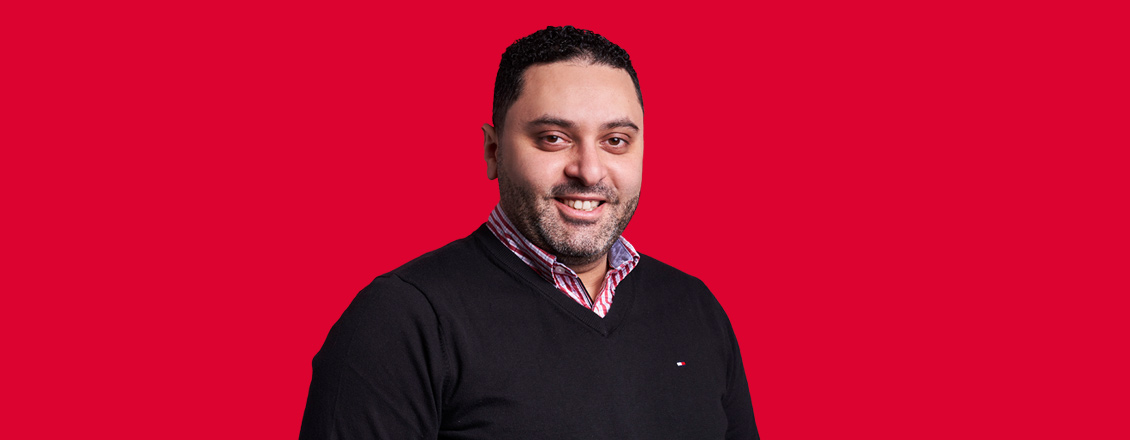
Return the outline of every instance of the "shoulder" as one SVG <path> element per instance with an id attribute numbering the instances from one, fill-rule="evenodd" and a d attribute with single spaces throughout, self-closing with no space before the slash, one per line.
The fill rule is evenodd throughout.
<path id="1" fill-rule="evenodd" d="M 713 297 L 703 281 L 696 277 L 686 273 L 653 257 L 641 253 L 639 263 L 629 276 L 639 276 L 640 280 L 649 284 L 662 286 L 673 289 L 709 295 Z"/>
<path id="2" fill-rule="evenodd" d="M 378 276 L 358 293 L 343 318 L 349 318 L 348 314 L 369 315 L 391 309 L 397 313 L 407 309 L 425 312 L 433 309 L 429 296 L 421 285 L 424 280 L 438 278 L 437 274 L 447 274 L 458 271 L 460 267 L 465 267 L 469 261 L 476 260 L 471 256 L 475 253 L 472 237 L 468 236 L 450 243 L 438 249 L 426 253 L 388 272 Z"/>
<path id="3" fill-rule="evenodd" d="M 483 272 L 487 268 L 493 265 L 489 259 L 483 245 L 479 230 L 468 236 L 454 241 L 438 249 L 426 253 L 389 272 L 386 276 L 395 277 L 427 294 L 440 285 L 465 283 Z"/>
<path id="4" fill-rule="evenodd" d="M 624 280 L 634 279 L 633 283 L 640 289 L 649 295 L 663 297 L 665 301 L 685 303 L 694 307 L 716 313 L 724 314 L 721 306 L 713 294 L 702 280 L 698 278 L 648 255 L 641 253 L 640 261 L 637 266 Z"/>
<path id="5" fill-rule="evenodd" d="M 632 272 L 642 271 L 653 277 L 660 277 L 670 281 L 683 282 L 695 284 L 703 284 L 701 280 L 659 260 L 644 253 L 640 253 L 640 262 Z"/>
<path id="6" fill-rule="evenodd" d="M 482 236 L 490 233 L 483 227 L 468 236 L 454 241 L 438 249 L 426 253 L 378 277 L 361 294 L 389 295 L 381 292 L 388 290 L 390 294 L 402 297 L 411 296 L 424 301 L 441 315 L 448 312 L 457 311 L 468 291 L 483 293 L 486 287 L 500 284 L 499 278 L 507 274 L 487 249 L 493 236 Z M 415 299 L 403 298 L 408 302 Z"/>
<path id="7" fill-rule="evenodd" d="M 394 274 L 390 273 L 379 276 L 358 293 L 342 315 L 335 327 L 342 327 L 356 329 L 371 327 L 375 324 L 379 326 L 391 325 L 396 326 L 428 326 L 436 323 L 435 312 L 430 300 L 415 287 Z"/>

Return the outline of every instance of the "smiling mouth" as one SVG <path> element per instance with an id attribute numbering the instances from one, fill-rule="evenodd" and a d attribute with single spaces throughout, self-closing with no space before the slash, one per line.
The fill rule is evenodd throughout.
<path id="1" fill-rule="evenodd" d="M 591 211 L 605 203 L 604 201 L 594 200 L 582 200 L 558 198 L 557 200 L 563 204 L 577 210 L 584 211 Z"/>

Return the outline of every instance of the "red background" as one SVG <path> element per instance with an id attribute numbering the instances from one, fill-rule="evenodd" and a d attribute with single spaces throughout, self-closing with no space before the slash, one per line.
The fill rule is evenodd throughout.
<path id="1" fill-rule="evenodd" d="M 1125 11 L 1086 2 L 796 2 L 732 6 L 558 2 L 452 6 L 422 2 L 393 7 L 370 2 L 90 2 L 3 6 L 2 162 L 3 238 L 3 429 L 7 438 L 292 438 L 297 436 L 314 353 L 353 295 L 374 277 L 477 228 L 497 200 L 496 183 L 486 180 L 479 126 L 489 120 L 493 80 L 500 54 L 510 42 L 549 24 L 569 24 L 598 31 L 630 52 L 643 84 L 648 135 L 644 187 L 638 214 L 625 234 L 640 250 L 704 279 L 727 309 L 740 339 L 759 426 L 764 438 L 1127 438 L 1128 161 L 1127 16 Z"/>

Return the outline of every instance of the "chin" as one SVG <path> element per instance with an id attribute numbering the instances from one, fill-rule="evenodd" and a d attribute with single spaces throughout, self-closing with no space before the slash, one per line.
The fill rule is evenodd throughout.
<path id="1" fill-rule="evenodd" d="M 597 225 L 589 224 L 589 228 L 599 228 L 596 233 L 569 233 L 562 231 L 552 231 L 539 228 L 542 237 L 551 249 L 547 249 L 560 259 L 581 260 L 589 260 L 598 258 L 604 255 L 619 236 L 619 234 L 611 234 L 607 232 L 610 225 Z M 560 229 L 568 229 L 567 225 Z"/>

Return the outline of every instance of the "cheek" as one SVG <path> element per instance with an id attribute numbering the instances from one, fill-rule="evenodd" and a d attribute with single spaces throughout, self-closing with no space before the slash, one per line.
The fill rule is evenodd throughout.
<path id="1" fill-rule="evenodd" d="M 555 162 L 555 158 L 547 154 L 537 154 L 521 155 L 515 154 L 511 163 L 506 164 L 509 168 L 509 173 L 526 186 L 542 188 L 549 188 L 564 181 L 563 165 Z"/>
<path id="2" fill-rule="evenodd" d="M 520 160 L 512 160 L 509 156 L 504 163 L 500 165 L 500 175 L 506 179 L 508 185 L 520 188 L 528 192 L 541 193 L 546 192 L 554 183 L 545 171 L 547 169 L 542 165 Z"/>
<path id="3" fill-rule="evenodd" d="M 623 192 L 638 192 L 642 182 L 642 165 L 641 161 L 626 161 L 609 167 L 609 172 L 613 179 L 614 183 L 619 190 Z"/>

